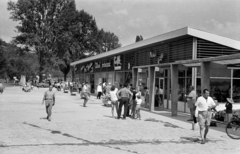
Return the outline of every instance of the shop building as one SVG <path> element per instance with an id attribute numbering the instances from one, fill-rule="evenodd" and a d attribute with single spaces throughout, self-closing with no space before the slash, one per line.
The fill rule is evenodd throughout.
<path id="1" fill-rule="evenodd" d="M 148 108 L 151 110 L 156 110 L 164 108 L 172 110 L 172 114 L 175 115 L 179 112 L 189 112 L 184 96 L 189 93 L 189 88 L 192 84 L 197 91 L 198 95 L 201 95 L 201 91 L 205 88 L 210 89 L 210 95 L 215 97 L 220 102 L 224 102 L 227 97 L 233 98 L 235 102 L 240 102 L 240 62 L 239 58 L 240 50 L 240 42 L 235 40 L 202 31 L 188 27 L 183 28 L 148 39 L 120 48 L 94 56 L 71 63 L 71 66 L 75 66 L 75 80 L 81 82 L 86 81 L 90 83 L 92 88 L 91 92 L 96 93 L 96 87 L 98 83 L 106 82 L 119 86 L 120 84 L 129 83 L 135 86 L 147 87 L 149 90 L 149 99 Z M 162 97 L 163 105 L 159 106 L 155 99 L 156 91 L 156 87 L 160 87 L 163 93 Z"/>

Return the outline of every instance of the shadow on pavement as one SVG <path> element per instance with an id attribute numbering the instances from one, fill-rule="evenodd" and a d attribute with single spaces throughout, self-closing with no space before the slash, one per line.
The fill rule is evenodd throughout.
<path id="1" fill-rule="evenodd" d="M 189 114 L 185 113 L 178 112 L 178 115 L 177 116 L 173 116 L 171 115 L 171 111 L 169 110 L 162 109 L 158 109 L 158 111 L 152 111 L 154 112 L 147 110 L 149 109 L 141 108 L 142 111 L 144 111 L 158 115 L 159 115 L 173 119 L 178 120 L 184 122 L 188 125 L 189 125 L 189 128 L 191 128 L 191 125 L 192 121 L 187 121 L 189 118 Z M 225 133 L 225 127 L 226 125 L 219 123 L 217 123 L 216 126 L 210 126 L 210 130 L 211 129 Z"/>

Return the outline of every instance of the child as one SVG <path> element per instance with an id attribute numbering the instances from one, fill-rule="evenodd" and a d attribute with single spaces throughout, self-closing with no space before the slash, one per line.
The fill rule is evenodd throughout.
<path id="1" fill-rule="evenodd" d="M 136 99 L 137 105 L 136 107 L 137 119 L 141 120 L 140 110 L 141 106 L 142 100 L 140 95 L 136 95 Z"/>

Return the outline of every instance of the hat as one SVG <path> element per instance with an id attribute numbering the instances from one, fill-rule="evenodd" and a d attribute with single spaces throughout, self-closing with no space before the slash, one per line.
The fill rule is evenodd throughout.
<path id="1" fill-rule="evenodd" d="M 227 101 L 232 104 L 235 102 L 230 98 L 227 98 Z"/>

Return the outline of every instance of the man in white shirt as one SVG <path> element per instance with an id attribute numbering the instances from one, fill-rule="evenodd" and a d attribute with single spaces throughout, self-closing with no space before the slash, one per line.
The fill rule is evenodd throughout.
<path id="1" fill-rule="evenodd" d="M 186 121 L 194 121 L 194 123 L 196 123 L 196 119 L 194 114 L 195 114 L 196 105 L 195 107 L 196 97 L 197 99 L 196 91 L 194 90 L 194 86 L 190 86 L 190 92 L 187 96 L 187 100 L 188 106 L 189 107 L 191 116 L 189 120 Z"/>
<path id="2" fill-rule="evenodd" d="M 209 127 L 211 120 L 211 114 L 212 116 L 211 110 L 216 107 L 216 105 L 214 101 L 210 96 L 209 98 L 209 91 L 208 89 L 204 89 L 203 92 L 203 96 L 199 97 L 196 102 L 195 104 L 197 108 L 198 112 L 198 120 L 200 128 L 200 135 L 202 139 L 202 140 L 201 144 L 205 144 L 206 137 L 209 129 Z"/>
<path id="3" fill-rule="evenodd" d="M 84 96 L 84 100 L 83 107 L 86 107 L 86 105 L 89 99 L 90 95 L 89 87 L 90 87 L 87 82 L 83 85 L 83 89 L 82 92 Z"/>

